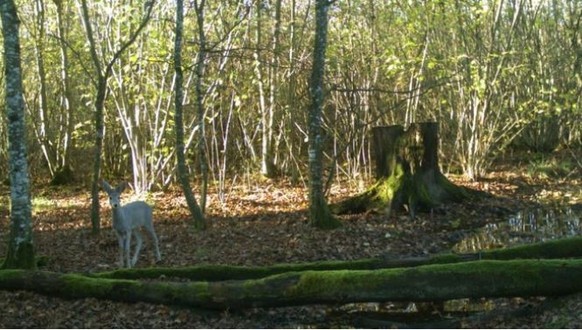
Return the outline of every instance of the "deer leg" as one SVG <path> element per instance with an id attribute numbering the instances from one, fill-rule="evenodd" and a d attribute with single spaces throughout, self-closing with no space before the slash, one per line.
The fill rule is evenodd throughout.
<path id="1" fill-rule="evenodd" d="M 132 266 L 130 256 L 131 236 L 131 231 L 123 233 L 125 237 L 124 248 L 125 260 L 127 263 L 127 268 L 131 268 Z"/>
<path id="2" fill-rule="evenodd" d="M 124 238 L 121 234 L 116 231 L 115 233 L 117 237 L 118 241 L 119 249 L 119 266 L 123 268 L 125 266 L 124 259 Z"/>
<path id="3" fill-rule="evenodd" d="M 150 238 L 151 236 L 153 242 L 155 255 L 157 263 L 158 262 L 162 260 L 161 255 L 159 249 L 159 243 L 158 238 L 153 228 L 153 226 L 146 226 L 146 229 L 150 235 Z"/>
<path id="4" fill-rule="evenodd" d="M 138 259 L 142 246 L 142 240 L 143 242 L 140 232 L 139 234 L 139 230 L 134 230 L 133 233 L 136 239 L 136 244 L 135 253 L 133 257 L 131 265 L 134 267 Z"/>

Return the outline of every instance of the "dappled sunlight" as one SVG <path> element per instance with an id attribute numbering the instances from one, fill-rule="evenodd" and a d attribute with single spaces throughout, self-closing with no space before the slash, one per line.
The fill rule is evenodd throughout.
<path id="1" fill-rule="evenodd" d="M 255 266 L 328 260 L 352 260 L 377 257 L 392 259 L 433 255 L 449 250 L 459 241 L 478 250 L 504 246 L 504 242 L 496 240 L 486 242 L 496 232 L 513 237 L 530 237 L 516 234 L 516 226 L 526 230 L 532 221 L 525 214 L 508 222 L 508 218 L 539 200 L 555 200 L 553 196 L 561 196 L 561 200 L 575 196 L 578 188 L 568 185 L 541 181 L 531 184 L 531 179 L 512 175 L 500 175 L 500 180 L 490 177 L 483 180 L 471 182 L 458 178 L 453 178 L 454 183 L 489 192 L 495 197 L 441 206 L 437 212 L 419 213 L 413 220 L 406 211 L 395 212 L 389 216 L 380 212 L 374 212 L 337 216 L 343 226 L 333 231 L 316 230 L 309 225 L 307 190 L 303 187 L 294 187 L 283 181 L 251 187 L 232 187 L 230 194 L 221 200 L 215 190 L 210 190 L 207 216 L 211 225 L 206 231 L 198 232 L 192 228 L 190 215 L 180 189 L 151 193 L 147 199 L 154 207 L 154 225 L 158 234 L 163 261 L 156 264 L 149 236 L 144 235 L 144 246 L 136 267 L 173 267 L 206 264 L 221 264 Z M 117 240 L 111 228 L 111 212 L 106 196 L 100 196 L 101 214 L 101 234 L 95 237 L 91 232 L 89 194 L 84 191 L 74 193 L 64 188 L 34 199 L 33 204 L 34 239 L 38 255 L 48 257 L 48 262 L 42 269 L 60 272 L 97 272 L 117 269 L 118 251 Z M 329 200 L 337 201 L 358 193 L 358 189 L 343 185 L 333 185 L 330 191 Z M 9 215 L 7 211 L 0 225 L 0 239 L 7 239 Z M 506 308 L 507 299 L 494 301 L 495 308 Z M 482 227 L 488 230 L 469 236 L 475 229 Z M 352 312 L 365 312 L 359 304 Z M 0 255 L 5 253 L 6 246 L 0 244 Z M 475 303 L 469 300 L 462 308 Z M 311 308 L 309 313 L 315 313 L 319 310 Z M 124 203 L 132 199 L 127 196 Z"/>

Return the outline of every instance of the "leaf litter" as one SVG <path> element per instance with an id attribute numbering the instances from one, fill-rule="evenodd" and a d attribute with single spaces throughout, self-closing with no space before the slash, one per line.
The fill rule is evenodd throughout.
<path id="1" fill-rule="evenodd" d="M 151 194 L 148 201 L 154 205 L 155 226 L 159 237 L 163 260 L 159 266 L 177 267 L 201 264 L 221 264 L 254 266 L 327 260 L 350 260 L 382 256 L 396 258 L 427 255 L 447 251 L 465 235 L 465 231 L 503 220 L 508 214 L 533 203 L 540 203 L 540 192 L 552 198 L 568 198 L 572 203 L 572 196 L 580 196 L 580 175 L 567 181 L 538 180 L 501 171 L 492 174 L 489 179 L 474 183 L 452 178 L 458 184 L 492 193 L 496 197 L 445 206 L 440 214 L 420 214 L 414 220 L 402 213 L 395 213 L 389 218 L 382 214 L 370 213 L 340 216 L 343 227 L 332 231 L 321 231 L 309 227 L 307 210 L 307 190 L 284 181 L 269 181 L 262 186 L 246 187 L 232 187 L 229 194 L 220 198 L 216 191 L 209 194 L 208 217 L 212 225 L 206 232 L 192 231 L 185 202 L 178 189 Z M 68 300 L 22 291 L 0 291 L 0 327 L 5 328 L 310 328 L 330 327 L 349 328 L 357 326 L 351 314 L 340 306 L 306 306 L 219 312 L 144 303 L 125 303 L 93 299 Z M 36 207 L 34 213 L 34 237 L 37 255 L 48 257 L 48 264 L 42 269 L 58 272 L 101 272 L 117 268 L 117 241 L 111 229 L 110 212 L 105 196 L 101 194 L 102 218 L 102 234 L 96 237 L 91 234 L 89 215 L 90 199 L 89 193 L 78 187 L 62 190 L 46 188 L 35 193 L 53 201 L 48 205 Z M 466 319 L 457 325 L 464 328 L 582 328 L 582 295 L 574 294 L 566 297 L 542 299 L 498 299 L 492 303 L 499 307 L 492 313 L 484 313 L 483 317 Z M 334 186 L 329 197 L 331 203 L 358 192 L 345 184 Z M 155 265 L 152 251 L 147 239 L 136 267 L 149 267 Z M 0 211 L 0 240 L 6 243 L 9 227 L 9 211 L 3 207 Z M 6 255 L 6 244 L 0 244 L 0 255 Z"/>

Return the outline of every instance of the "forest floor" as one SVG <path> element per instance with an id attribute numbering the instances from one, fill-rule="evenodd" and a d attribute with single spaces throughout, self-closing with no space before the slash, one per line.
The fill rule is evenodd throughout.
<path id="1" fill-rule="evenodd" d="M 340 216 L 343 227 L 332 231 L 315 230 L 308 225 L 306 188 L 302 185 L 292 185 L 285 181 L 258 180 L 251 183 L 230 185 L 221 197 L 216 191 L 208 196 L 208 217 L 213 225 L 205 232 L 196 232 L 191 229 L 185 201 L 178 190 L 151 193 L 147 200 L 155 205 L 155 224 L 163 257 L 162 266 L 181 266 L 205 264 L 221 264 L 253 266 L 326 260 L 348 260 L 381 256 L 395 258 L 434 254 L 450 250 L 452 246 L 483 226 L 507 220 L 508 215 L 531 206 L 577 204 L 582 202 L 582 166 L 573 153 L 564 152 L 556 156 L 525 160 L 505 159 L 485 178 L 474 183 L 448 175 L 457 184 L 489 192 L 494 197 L 445 206 L 444 212 L 435 215 L 420 214 L 413 221 L 404 213 L 397 213 L 388 218 L 384 215 L 371 213 Z M 0 328 L 322 328 L 374 327 L 369 323 L 358 323 L 366 311 L 379 309 L 378 304 L 365 304 L 337 306 L 309 306 L 217 312 L 204 312 L 170 306 L 141 303 L 132 304 L 92 299 L 66 300 L 23 291 L 10 292 L 0 291 Z M 36 185 L 33 189 L 34 237 L 37 255 L 48 257 L 48 264 L 41 269 L 59 272 L 100 272 L 117 268 L 117 241 L 111 229 L 110 212 L 105 193 L 101 194 L 103 233 L 97 237 L 91 235 L 89 217 L 90 195 L 84 187 L 67 188 Z M 498 299 L 481 302 L 486 307 L 478 313 L 469 313 L 452 327 L 471 328 L 582 328 L 582 293 L 560 298 Z M 3 186 L 0 217 L 0 256 L 5 255 L 9 223 L 8 188 Z M 357 192 L 361 187 L 346 183 L 333 186 L 329 195 L 330 202 L 338 201 Z M 137 267 L 147 267 L 156 265 L 147 236 Z M 434 319 L 425 326 L 438 327 Z M 422 327 L 423 323 L 414 323 L 412 327 Z M 412 305 L 400 306 L 410 311 Z M 447 315 L 439 314 L 439 318 L 446 319 Z"/>

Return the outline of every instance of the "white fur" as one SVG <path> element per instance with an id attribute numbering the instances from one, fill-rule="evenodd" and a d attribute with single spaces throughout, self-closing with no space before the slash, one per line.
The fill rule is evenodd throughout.
<path id="1" fill-rule="evenodd" d="M 161 260 L 161 257 L 158 244 L 158 239 L 153 226 L 153 214 L 151 206 L 142 201 L 137 201 L 121 206 L 120 196 L 126 186 L 123 182 L 118 187 L 114 189 L 104 180 L 102 180 L 102 187 L 107 192 L 112 210 L 112 225 L 118 239 L 120 254 L 119 253 L 120 263 L 122 267 L 132 268 L 136 263 L 142 246 L 142 239 L 139 228 L 144 227 L 150 235 L 154 244 L 154 250 L 157 262 Z M 136 239 L 136 248 L 134 256 L 130 260 L 130 253 L 131 239 L 132 233 Z"/>

